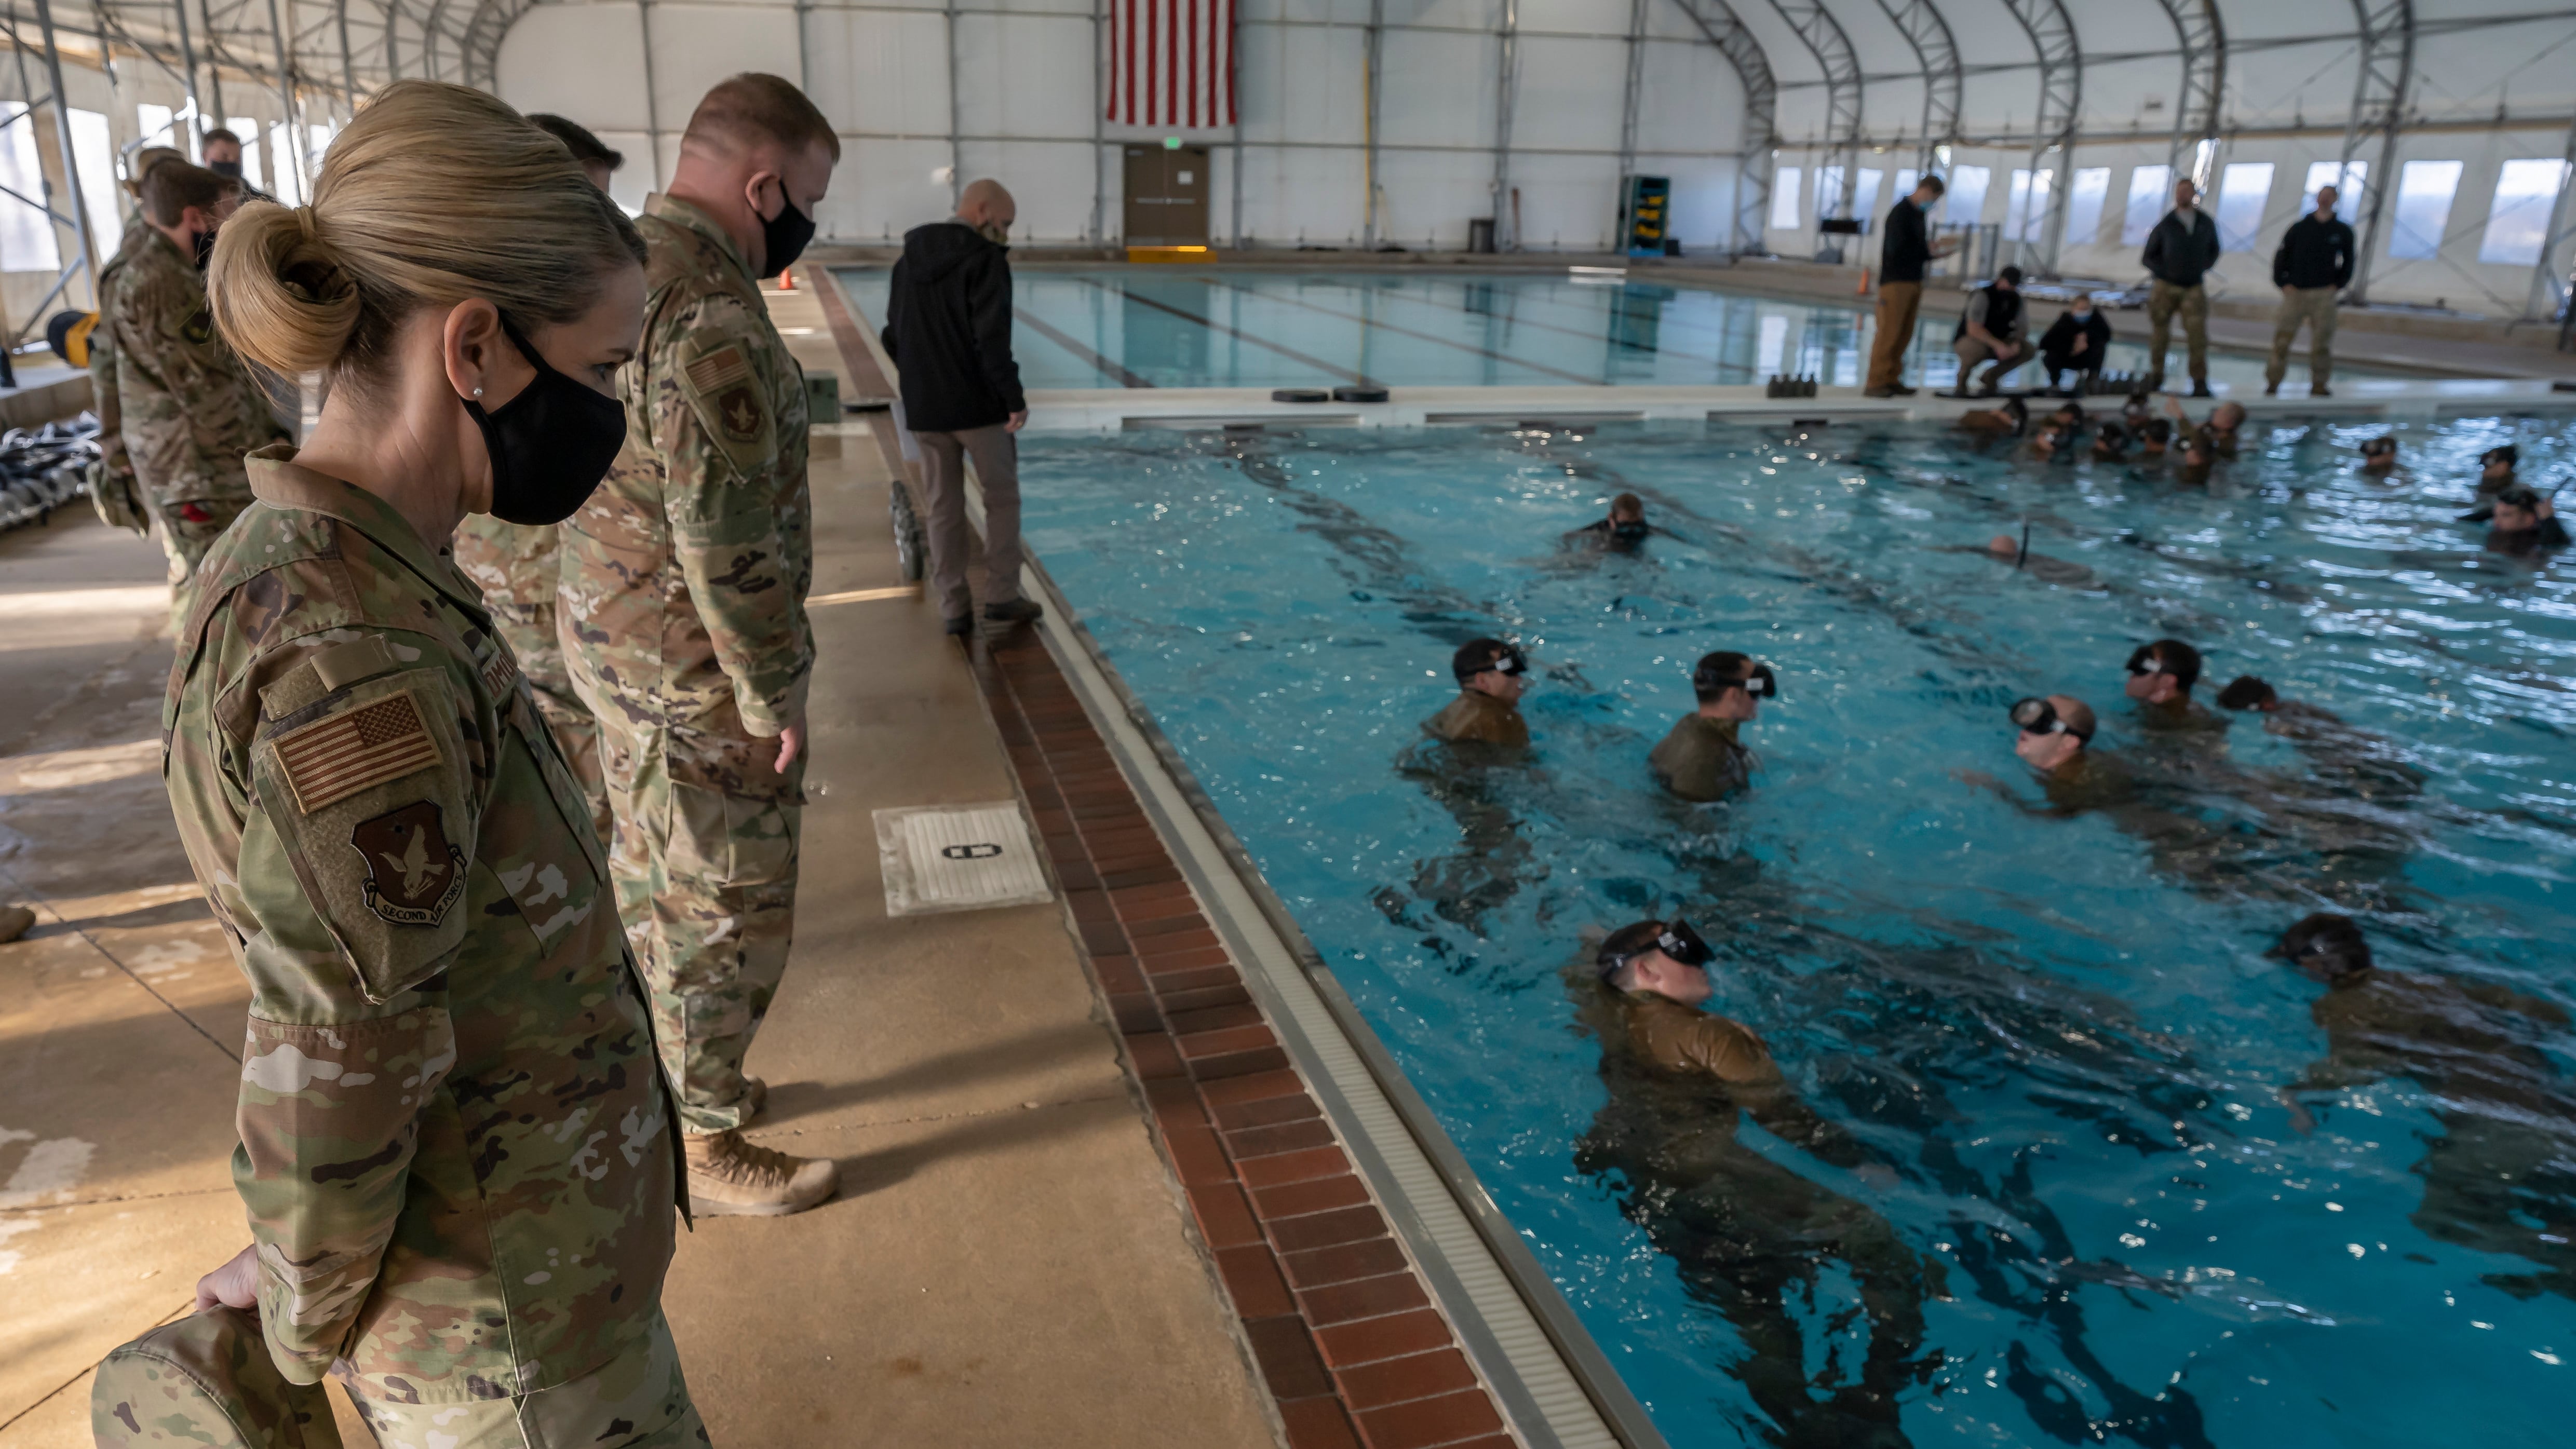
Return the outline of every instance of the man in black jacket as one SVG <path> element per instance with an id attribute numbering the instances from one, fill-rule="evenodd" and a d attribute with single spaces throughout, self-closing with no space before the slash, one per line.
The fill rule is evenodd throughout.
<path id="1" fill-rule="evenodd" d="M 2290 225 L 2273 261 L 2273 280 L 2283 296 L 2266 376 L 2266 395 L 2276 395 L 2285 374 L 2289 352 L 2302 323 L 2309 325 L 2311 338 L 2311 396 L 2330 396 L 2331 344 L 2337 321 L 2337 295 L 2353 275 L 2355 254 L 2353 230 L 2336 216 L 2337 188 L 2328 185 L 2316 192 L 2316 211 Z"/>
<path id="2" fill-rule="evenodd" d="M 913 433 L 922 457 L 930 580 L 950 635 L 966 635 L 973 629 L 973 600 L 967 583 L 967 540 L 963 459 L 971 454 L 984 495 L 986 576 L 984 618 L 999 623 L 1025 623 L 1041 616 L 1041 606 L 1020 596 L 1020 504 L 1014 435 L 1025 423 L 1028 412 L 1011 346 L 1013 291 L 1005 238 L 1016 213 L 1012 196 L 989 178 L 966 186 L 953 219 L 912 229 L 890 280 L 883 344 L 898 368 L 904 424 Z"/>
<path id="3" fill-rule="evenodd" d="M 2207 298 L 2202 279 L 2220 256 L 2220 243 L 2214 220 L 2197 207 L 2197 187 L 2187 177 L 2175 183 L 2176 206 L 2151 230 L 2141 260 L 2154 279 L 2149 302 L 2150 340 L 2150 390 L 2162 390 L 2172 322 L 2178 312 L 2183 322 L 2194 398 L 2211 396 L 2207 383 Z"/>
<path id="4" fill-rule="evenodd" d="M 2039 345 L 2050 389 L 2055 390 L 2060 375 L 2071 370 L 2079 375 L 2072 392 L 2081 394 L 2088 380 L 2099 373 L 2112 334 L 2109 323 L 2096 306 L 2091 294 L 2079 294 L 2043 335 Z"/>
<path id="5" fill-rule="evenodd" d="M 1869 397 L 1890 397 L 1910 394 L 1915 390 L 1901 384 L 1903 359 L 1913 343 L 1926 266 L 1930 260 L 1948 253 L 1956 241 L 1927 242 L 1927 214 L 1945 192 L 1945 184 L 1939 176 L 1926 174 L 1912 192 L 1895 203 L 1884 225 L 1872 355 L 1865 387 Z"/>

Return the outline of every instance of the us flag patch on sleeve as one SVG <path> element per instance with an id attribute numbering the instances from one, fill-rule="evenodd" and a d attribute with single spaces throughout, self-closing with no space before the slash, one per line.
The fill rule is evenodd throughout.
<path id="1" fill-rule="evenodd" d="M 739 344 L 729 344 L 686 364 L 685 371 L 691 390 L 702 396 L 713 396 L 729 385 L 748 380 L 752 374 L 748 360 Z"/>
<path id="2" fill-rule="evenodd" d="M 302 813 L 308 815 L 368 787 L 439 765 L 441 756 L 420 715 L 412 695 L 407 690 L 293 730 L 276 741 L 276 759 Z"/>

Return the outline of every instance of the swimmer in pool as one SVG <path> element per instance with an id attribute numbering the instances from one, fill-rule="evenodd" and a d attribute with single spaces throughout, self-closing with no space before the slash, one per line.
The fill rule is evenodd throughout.
<path id="1" fill-rule="evenodd" d="M 2384 476 L 2398 467 L 2398 439 L 2391 434 L 2363 441 L 2360 448 L 2362 472 Z"/>
<path id="2" fill-rule="evenodd" d="M 2095 461 L 2116 462 L 2125 460 L 2128 441 L 2126 432 L 2120 423 L 2106 421 L 2098 427 L 2090 454 Z"/>
<path id="3" fill-rule="evenodd" d="M 2073 436 L 2071 428 L 2061 421 L 2052 420 L 2042 424 L 2031 437 L 2027 446 L 2029 456 L 2036 460 L 2052 460 L 2066 453 Z"/>
<path id="4" fill-rule="evenodd" d="M 1902 1446 L 1898 1395 L 1923 1381 L 1938 1361 L 1923 1351 L 1923 1300 L 1948 1296 L 1938 1264 L 1918 1256 L 1879 1212 L 1821 1186 L 1737 1137 L 1743 1115 L 1792 1149 L 1879 1186 L 1894 1186 L 1896 1173 L 1857 1138 L 1801 1101 L 1754 1030 L 1702 1009 L 1711 996 L 1710 948 L 1685 921 L 1634 922 L 1603 940 L 1589 973 L 1569 973 L 1581 1023 L 1601 1044 L 1600 1074 L 1609 1097 L 1575 1151 L 1577 1168 L 1616 1187 L 1624 1212 L 1672 1262 L 1691 1296 L 1717 1309 L 1736 1329 L 1747 1352 L 1728 1367 L 1790 1445 Z M 1861 1363 L 1839 1362 L 1810 1374 L 1801 1319 L 1821 1277 L 1838 1266 L 1850 1273 L 1867 1317 L 1867 1347 Z"/>
<path id="5" fill-rule="evenodd" d="M 2243 404 L 2231 400 L 2219 403 L 2205 423 L 2195 424 L 2191 422 L 2177 398 L 2167 396 L 2167 411 L 2176 427 L 2187 435 L 2198 434 L 2207 451 L 2230 458 L 2238 451 L 2240 429 L 2248 414 Z"/>
<path id="6" fill-rule="evenodd" d="M 2493 519 L 2495 498 L 2518 484 L 2518 448 L 2513 445 L 2503 445 L 2489 450 L 2481 456 L 2481 473 L 2476 486 L 2472 510 L 2458 516 L 2460 522 L 2487 523 Z"/>
<path id="7" fill-rule="evenodd" d="M 1971 410 L 1961 414 L 1954 425 L 1956 429 L 1990 437 L 2003 436 L 2017 437 L 2025 433 L 2030 425 L 2027 404 L 2019 397 L 2006 399 L 2001 406 L 1990 409 Z"/>
<path id="8" fill-rule="evenodd" d="M 2517 1256 L 2541 1266 L 2538 1275 L 2489 1274 L 2484 1281 L 2522 1298 L 2541 1290 L 2576 1299 L 2576 1103 L 2544 1043 L 2563 1038 L 2571 1017 L 2558 1005 L 2492 984 L 2377 968 L 2367 939 L 2351 918 L 2322 912 L 2297 921 L 2270 952 L 2327 988 L 2310 1006 L 2312 1021 L 2326 1036 L 2326 1055 L 2278 1094 L 2298 1131 L 2312 1131 L 2316 1120 L 2305 1099 L 2397 1077 L 2409 1078 L 2433 1100 L 2426 1104 L 2445 1130 L 2413 1170 L 2425 1181 L 2424 1199 L 2410 1220 L 2432 1238 L 2478 1251 Z"/>
<path id="9" fill-rule="evenodd" d="M 1641 543 L 1656 531 L 1646 520 L 1644 502 L 1634 493 L 1622 492 L 1611 500 L 1607 516 L 1564 535 L 1565 542 L 1606 550 L 1629 550 Z"/>
<path id="10" fill-rule="evenodd" d="M 2228 721 L 2202 707 L 2190 697 L 2202 669 L 2202 657 L 2194 647 L 2176 639 L 2161 639 L 2134 649 L 2125 666 L 2128 676 L 2124 689 L 2128 697 L 2138 702 L 2140 722 L 2148 729 L 2163 731 L 2207 731 L 2224 729 Z"/>
<path id="11" fill-rule="evenodd" d="M 1700 658 L 1691 677 L 1698 708 L 1678 722 L 1649 755 L 1650 769 L 1669 792 L 1691 802 L 1712 802 L 1747 787 L 1755 761 L 1751 752 L 1737 740 L 1740 726 L 1756 717 L 1760 700 L 1779 697 L 1774 670 L 1738 652 L 1713 652 Z"/>
<path id="12" fill-rule="evenodd" d="M 1453 656 L 1453 673 L 1461 689 L 1457 698 L 1422 725 L 1426 734 L 1451 743 L 1473 743 L 1515 749 L 1528 746 L 1529 732 L 1516 704 L 1526 689 L 1527 656 L 1516 646 L 1493 638 L 1478 638 L 1459 648 Z"/>
<path id="13" fill-rule="evenodd" d="M 2249 674 L 2231 681 L 2215 698 L 2221 709 L 2259 713 L 2265 732 L 2291 741 L 2342 797 L 2356 797 L 2379 803 L 2398 803 L 2419 796 L 2426 776 L 2421 769 L 2406 762 L 2392 741 L 2352 726 L 2322 707 L 2301 700 L 2283 700 L 2267 681 Z"/>
<path id="14" fill-rule="evenodd" d="M 2564 524 L 2555 517 L 2553 501 L 2518 483 L 2496 494 L 2492 509 L 2491 527 L 2484 546 L 2494 552 L 2523 557 L 2568 546 L 2571 539 Z"/>

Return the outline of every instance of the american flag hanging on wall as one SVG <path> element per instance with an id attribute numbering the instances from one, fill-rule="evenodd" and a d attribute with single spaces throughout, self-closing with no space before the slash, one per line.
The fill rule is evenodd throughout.
<path id="1" fill-rule="evenodd" d="M 1236 122 L 1234 71 L 1235 0 L 1112 0 L 1108 120 L 1124 124 L 1176 128 L 1231 126 Z"/>

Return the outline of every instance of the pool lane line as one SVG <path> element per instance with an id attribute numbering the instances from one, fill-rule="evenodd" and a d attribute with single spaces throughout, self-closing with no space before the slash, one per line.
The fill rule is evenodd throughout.
<path id="1" fill-rule="evenodd" d="M 1354 385 L 1366 387 L 1382 385 L 1362 374 L 1319 359 L 1267 339 L 1253 335 L 1171 304 L 1127 290 L 1123 287 L 1112 289 L 1107 283 L 1084 275 L 1077 280 L 1106 292 L 1114 291 L 1120 298 L 1144 305 L 1276 353 L 1282 356 L 1341 378 Z"/>
<path id="2" fill-rule="evenodd" d="M 1115 378 L 1128 389 L 1153 389 L 1157 385 L 1101 354 L 1043 320 L 1026 308 L 1014 305 L 1014 317 L 1035 331 L 1067 350 L 1102 374 Z"/>
<path id="3" fill-rule="evenodd" d="M 1213 285 L 1224 286 L 1261 300 L 1282 302 L 1345 320 L 1357 322 L 1366 327 L 1416 338 L 1486 358 L 1501 363 L 1542 373 L 1584 386 L 1608 386 L 1601 378 L 1576 374 L 1535 362 L 1524 361 L 1466 343 L 1382 321 L 1321 306 L 1298 298 L 1263 292 L 1212 278 Z"/>

